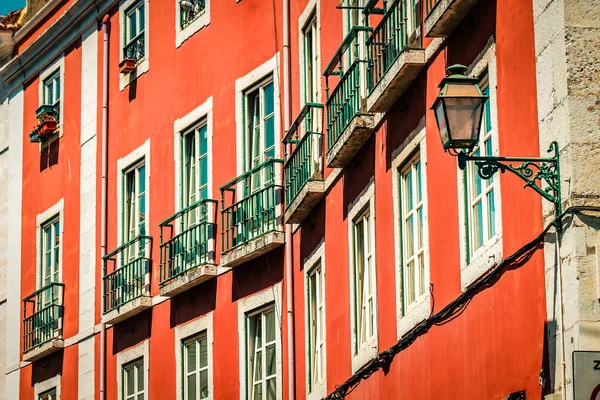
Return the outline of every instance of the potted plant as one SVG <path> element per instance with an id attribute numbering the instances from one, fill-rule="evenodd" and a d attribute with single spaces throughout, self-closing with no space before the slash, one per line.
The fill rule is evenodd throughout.
<path id="1" fill-rule="evenodd" d="M 31 144 L 32 143 L 36 143 L 41 142 L 41 139 L 39 135 L 37 127 L 33 129 L 29 136 Z"/>
<path id="2" fill-rule="evenodd" d="M 36 115 L 37 119 L 45 117 L 46 115 L 50 116 L 54 116 L 54 107 L 51 105 L 41 105 L 36 111 Z"/>
<path id="3" fill-rule="evenodd" d="M 134 70 L 136 67 L 136 63 L 135 59 L 131 58 L 125 58 L 120 62 L 119 67 L 119 72 L 122 74 L 127 74 Z"/>
<path id="4" fill-rule="evenodd" d="M 52 135 L 56 130 L 57 126 L 57 122 L 55 118 L 52 116 L 48 116 L 48 117 L 41 120 L 39 125 L 37 129 L 39 136 L 44 137 Z"/>

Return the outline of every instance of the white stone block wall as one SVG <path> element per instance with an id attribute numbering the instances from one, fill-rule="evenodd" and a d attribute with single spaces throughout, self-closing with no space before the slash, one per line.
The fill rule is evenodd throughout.
<path id="1" fill-rule="evenodd" d="M 6 374 L 6 349 L 4 345 L 6 342 L 6 319 L 7 277 L 8 262 L 7 258 L 8 246 L 8 225 L 4 223 L 0 223 L 0 399 L 5 399 L 5 391 L 4 378 Z M 6 221 L 8 214 L 8 191 L 1 188 L 8 188 L 8 124 L 9 120 L 8 115 L 8 102 L 6 90 L 3 86 L 2 81 L 0 81 L 0 221 Z"/>

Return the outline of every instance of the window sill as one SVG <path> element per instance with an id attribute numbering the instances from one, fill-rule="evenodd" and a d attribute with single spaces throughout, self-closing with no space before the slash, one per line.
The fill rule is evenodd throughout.
<path id="1" fill-rule="evenodd" d="M 368 340 L 358 349 L 358 353 L 353 355 L 352 360 L 352 373 L 354 373 L 363 366 L 370 361 L 376 357 L 378 353 L 378 346 L 377 333 L 375 333 L 372 338 Z"/>
<path id="2" fill-rule="evenodd" d="M 426 287 L 427 292 L 410 305 L 404 315 L 399 315 L 397 321 L 397 335 L 398 341 L 421 322 L 428 318 L 431 312 L 430 293 Z"/>
<path id="3" fill-rule="evenodd" d="M 149 60 L 147 56 L 145 59 L 138 64 L 134 70 L 127 74 L 120 74 L 120 91 L 122 91 L 140 76 L 148 72 L 149 68 Z"/>
<path id="4" fill-rule="evenodd" d="M 183 29 L 181 29 L 179 24 L 177 21 L 176 44 L 177 49 L 187 40 L 192 36 L 203 28 L 209 25 L 210 21 L 210 15 L 208 7 L 202 15 L 201 15 L 195 20 L 190 24 Z"/>
<path id="5" fill-rule="evenodd" d="M 502 257 L 502 236 L 497 234 L 480 247 L 471 258 L 470 262 L 461 266 L 461 287 L 463 291 L 489 271 L 496 263 L 501 261 Z"/>

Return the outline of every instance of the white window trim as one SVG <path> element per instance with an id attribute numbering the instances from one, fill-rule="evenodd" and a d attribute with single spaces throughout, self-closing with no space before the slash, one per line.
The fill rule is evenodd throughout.
<path id="1" fill-rule="evenodd" d="M 176 47 L 179 48 L 183 43 L 197 32 L 203 28 L 209 25 L 210 21 L 210 6 L 211 0 L 205 0 L 205 8 L 204 13 L 195 20 L 190 24 L 183 29 L 181 29 L 181 17 L 180 0 L 174 0 L 176 9 L 175 13 L 176 39 Z"/>
<path id="2" fill-rule="evenodd" d="M 122 230 L 123 228 L 122 213 L 123 201 L 123 173 L 127 169 L 143 159 L 144 164 L 146 168 L 146 194 L 145 198 L 146 204 L 146 218 L 147 232 L 149 232 L 150 224 L 150 155 L 150 139 L 147 139 L 142 145 L 132 152 L 125 156 L 117 160 L 117 175 L 116 179 L 117 191 L 117 241 L 118 245 L 123 244 Z"/>
<path id="3" fill-rule="evenodd" d="M 61 375 L 57 375 L 41 382 L 34 383 L 34 400 L 38 400 L 40 395 L 52 389 L 56 389 L 56 400 L 61 400 Z"/>
<path id="4" fill-rule="evenodd" d="M 36 289 L 40 289 L 41 263 L 42 256 L 41 245 L 42 226 L 47 222 L 57 216 L 59 219 L 59 240 L 60 244 L 59 253 L 59 263 L 58 267 L 59 273 L 59 281 L 63 282 L 63 251 L 64 245 L 63 241 L 64 225 L 64 198 L 61 198 L 58 202 L 43 212 L 36 216 Z"/>
<path id="5" fill-rule="evenodd" d="M 58 138 L 62 138 L 64 131 L 64 85 L 65 77 L 64 56 L 63 52 L 55 62 L 46 68 L 40 73 L 39 78 L 38 101 L 38 107 L 43 105 L 44 81 L 58 70 L 59 70 L 60 86 L 60 112 L 58 124 L 58 135 L 53 135 L 48 141 L 39 144 L 41 149 Z"/>
<path id="6" fill-rule="evenodd" d="M 237 164 L 236 171 L 238 177 L 244 173 L 244 148 L 243 144 L 245 139 L 244 116 L 243 106 L 244 100 L 244 91 L 250 87 L 260 82 L 272 73 L 274 90 L 274 122 L 275 136 L 274 140 L 275 146 L 275 158 L 280 158 L 281 126 L 280 94 L 279 59 L 279 53 L 276 53 L 274 56 L 243 77 L 236 79 L 235 84 L 235 104 L 236 126 L 236 154 Z M 280 181 L 281 177 L 278 168 L 278 172 L 276 178 Z"/>
<path id="7" fill-rule="evenodd" d="M 313 253 L 305 259 L 303 264 L 304 276 L 304 282 L 305 336 L 305 347 L 307 355 L 309 350 L 309 323 L 308 319 L 309 301 L 308 283 L 309 277 L 317 263 L 320 263 L 324 285 L 324 289 L 326 288 L 325 283 L 326 274 L 325 257 L 325 244 L 323 238 Z M 306 372 L 305 376 L 306 384 L 306 400 L 318 400 L 327 396 L 327 342 L 326 337 L 327 327 L 326 323 L 327 319 L 327 315 L 326 298 L 327 300 L 326 290 L 323 290 L 323 323 L 325 336 L 323 350 L 323 376 L 320 382 L 312 388 L 312 391 L 308 391 L 310 384 L 310 377 L 308 371 L 310 370 L 309 361 L 309 356 L 305 357 L 305 364 Z"/>
<path id="8" fill-rule="evenodd" d="M 214 398 L 213 371 L 213 345 L 214 341 L 213 330 L 213 311 L 191 322 L 176 327 L 175 332 L 175 353 L 177 373 L 177 400 L 182 400 L 183 377 L 183 373 L 184 360 L 182 360 L 182 341 L 190 337 L 203 331 L 207 331 L 207 346 L 208 368 L 208 382 L 209 394 L 208 399 L 211 400 Z"/>
<path id="9" fill-rule="evenodd" d="M 119 51 L 119 62 L 123 61 L 123 49 L 125 45 L 123 31 L 125 27 L 125 12 L 133 5 L 138 2 L 144 1 L 144 19 L 145 23 L 144 30 L 145 34 L 144 43 L 144 60 L 138 64 L 134 70 L 127 74 L 120 74 L 119 85 L 120 92 L 122 91 L 132 82 L 149 70 L 149 45 L 150 33 L 149 6 L 150 0 L 122 0 L 119 5 L 119 28 L 120 26 L 119 37 L 120 42 Z"/>
<path id="10" fill-rule="evenodd" d="M 183 166 L 181 164 L 182 150 L 181 141 L 182 133 L 188 129 L 193 127 L 201 120 L 205 118 L 207 126 L 208 168 L 208 198 L 213 198 L 213 153 L 212 149 L 213 137 L 213 97 L 211 96 L 203 103 L 186 115 L 174 122 L 174 151 L 175 173 L 175 200 L 176 210 L 183 209 L 182 198 L 183 189 L 181 179 L 181 174 Z"/>
<path id="11" fill-rule="evenodd" d="M 495 235 L 491 238 L 470 257 L 470 263 L 466 263 L 469 258 L 467 244 L 468 237 L 467 228 L 467 219 L 465 205 L 465 180 L 466 172 L 457 168 L 459 229 L 461 268 L 461 286 L 463 291 L 485 274 L 498 262 L 502 260 L 503 241 L 502 228 L 502 210 L 500 177 L 496 174 L 493 184 L 495 208 Z M 497 82 L 495 44 L 493 43 L 478 56 L 476 60 L 469 68 L 469 77 L 479 77 L 487 67 L 489 82 L 491 117 L 492 123 L 496 128 L 492 134 L 492 151 L 494 156 L 499 156 L 499 146 L 498 123 L 496 90 Z"/>
<path id="12" fill-rule="evenodd" d="M 376 229 L 375 202 L 375 187 L 374 178 L 372 177 L 369 183 L 359 196 L 348 207 L 348 217 L 347 215 L 348 227 L 349 271 L 350 275 L 350 306 L 352 366 L 352 374 L 378 354 L 378 312 L 376 243 L 375 233 Z M 358 353 L 355 353 L 357 338 L 357 328 L 355 318 L 355 309 L 356 305 L 354 296 L 356 284 L 356 280 L 354 272 L 354 220 L 365 208 L 369 204 L 369 212 L 372 220 L 371 227 L 371 239 L 373 255 L 374 278 L 375 282 L 374 307 L 375 320 L 373 337 L 364 344 L 358 349 Z"/>
<path id="13" fill-rule="evenodd" d="M 430 256 L 428 220 L 427 162 L 426 133 L 423 119 L 418 126 L 395 152 L 395 156 L 392 162 L 392 176 L 394 215 L 394 242 L 395 256 L 396 302 L 397 336 L 398 340 L 418 324 L 429 317 L 431 311 L 430 274 Z M 422 178 L 421 176 L 423 203 L 423 232 L 425 272 L 424 281 L 425 293 L 408 307 L 403 315 L 402 308 L 404 294 L 402 283 L 402 256 L 401 229 L 400 194 L 399 181 L 399 170 L 413 155 L 418 150 L 422 169 Z"/>
<path id="14" fill-rule="evenodd" d="M 122 369 L 124 365 L 137 359 L 143 358 L 144 378 L 144 389 L 145 399 L 149 399 L 149 393 L 148 389 L 149 381 L 149 341 L 147 339 L 141 343 L 117 354 L 117 373 L 118 399 L 123 400 L 123 388 Z"/>
<path id="15" fill-rule="evenodd" d="M 246 329 L 246 314 L 270 303 L 274 303 L 274 308 L 277 328 L 276 337 L 276 400 L 283 400 L 283 385 L 282 344 L 282 329 L 281 322 L 282 300 L 282 283 L 277 283 L 271 287 L 239 300 L 238 303 L 238 345 L 240 365 L 239 370 L 240 396 L 240 400 L 247 400 L 247 393 L 248 389 L 246 385 L 247 364 L 246 343 L 247 334 Z"/>
<path id="16" fill-rule="evenodd" d="M 299 59 L 300 74 L 300 99 L 301 109 L 306 103 L 306 92 L 305 94 L 306 78 L 304 72 L 305 57 L 304 40 L 304 30 L 309 19 L 314 13 L 316 17 L 317 25 L 317 35 L 316 40 L 318 53 L 317 56 L 317 65 L 319 77 L 321 76 L 322 67 L 321 64 L 321 27 L 320 4 L 320 0 L 310 0 L 298 20 Z M 318 95 L 317 102 L 322 102 L 322 94 L 321 79 L 319 79 Z"/>

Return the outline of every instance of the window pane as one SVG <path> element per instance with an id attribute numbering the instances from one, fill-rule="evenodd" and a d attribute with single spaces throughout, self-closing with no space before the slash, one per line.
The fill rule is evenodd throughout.
<path id="1" fill-rule="evenodd" d="M 192 375 L 187 376 L 187 400 L 196 400 L 196 375 L 194 374 Z"/>
<path id="2" fill-rule="evenodd" d="M 265 107 L 264 115 L 266 116 L 274 112 L 274 86 L 272 82 L 265 86 L 263 90 L 264 96 L 264 109 Z"/>
<path id="3" fill-rule="evenodd" d="M 276 380 L 277 379 L 273 378 L 267 381 L 267 400 L 276 400 Z"/>
<path id="4" fill-rule="evenodd" d="M 266 320 L 266 341 L 267 343 L 275 340 L 275 319 L 274 312 L 275 311 L 271 310 L 267 312 L 265 316 Z"/>
<path id="5" fill-rule="evenodd" d="M 206 185 L 208 182 L 208 158 L 205 156 L 200 159 L 200 163 L 199 167 L 200 171 L 200 186 Z"/>
<path id="6" fill-rule="evenodd" d="M 134 382 L 134 371 L 133 367 L 132 367 L 125 369 L 126 390 L 126 395 L 132 395 L 135 393 Z"/>
<path id="7" fill-rule="evenodd" d="M 254 380 L 257 381 L 261 380 L 262 376 L 262 351 L 258 351 L 255 353 L 254 366 Z"/>
<path id="8" fill-rule="evenodd" d="M 488 237 L 490 238 L 494 236 L 495 234 L 495 210 L 494 191 L 492 190 L 487 194 L 488 208 Z"/>
<path id="9" fill-rule="evenodd" d="M 275 375 L 276 371 L 276 362 L 275 364 L 276 356 L 276 350 L 275 345 L 270 345 L 272 346 L 267 347 L 266 352 L 266 374 L 267 376 L 274 375 Z"/>
<path id="10" fill-rule="evenodd" d="M 208 398 L 209 393 L 208 382 L 208 372 L 209 371 L 205 370 L 201 372 L 200 373 L 200 398 L 203 399 Z"/>
<path id="11" fill-rule="evenodd" d="M 207 339 L 206 335 L 202 335 L 199 341 L 200 355 L 200 367 L 203 368 L 207 366 L 208 364 L 207 343 Z"/>
<path id="12" fill-rule="evenodd" d="M 145 5 L 142 3 L 138 10 L 140 23 L 139 24 L 138 33 L 140 33 L 144 31 L 145 25 Z"/>
<path id="13" fill-rule="evenodd" d="M 258 383 L 254 385 L 254 394 L 252 398 L 255 400 L 263 399 L 262 398 L 262 383 Z"/>
<path id="14" fill-rule="evenodd" d="M 474 238 L 475 247 L 474 251 L 483 245 L 483 216 L 482 203 L 481 201 L 473 206 L 473 229 L 475 237 Z"/>
<path id="15" fill-rule="evenodd" d="M 199 147 L 200 155 L 206 154 L 208 150 L 207 135 L 207 126 L 205 123 L 199 130 Z"/>
<path id="16" fill-rule="evenodd" d="M 269 149 L 274 146 L 275 142 L 274 135 L 275 130 L 274 125 L 274 116 L 273 116 L 266 119 L 265 124 L 265 149 Z"/>
<path id="17" fill-rule="evenodd" d="M 138 387 L 138 391 L 143 391 L 144 389 L 144 370 L 143 363 L 141 363 L 136 366 L 137 371 Z"/>

